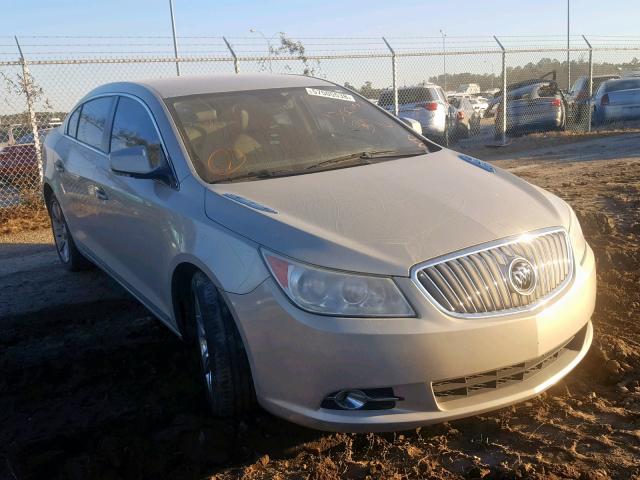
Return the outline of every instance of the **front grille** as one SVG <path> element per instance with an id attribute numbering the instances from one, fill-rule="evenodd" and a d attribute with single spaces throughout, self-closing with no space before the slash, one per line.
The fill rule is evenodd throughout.
<path id="1" fill-rule="evenodd" d="M 531 308 L 559 292 L 570 281 L 573 270 L 573 258 L 567 236 L 564 228 L 531 233 L 517 238 L 496 242 L 419 265 L 414 270 L 413 277 L 419 287 L 425 293 L 443 310 L 456 316 L 485 316 L 497 313 L 504 314 Z M 517 291 L 509 278 L 509 268 L 514 259 L 524 258 L 530 262 L 536 274 L 537 283 L 532 292 L 522 294 Z"/>
<path id="2" fill-rule="evenodd" d="M 580 339 L 585 335 L 581 332 L 570 339 L 560 347 L 544 355 L 532 360 L 489 371 L 457 378 L 433 382 L 432 387 L 435 396 L 440 403 L 476 395 L 522 382 L 534 376 L 557 360 L 564 350 L 573 350 L 581 348 Z"/>

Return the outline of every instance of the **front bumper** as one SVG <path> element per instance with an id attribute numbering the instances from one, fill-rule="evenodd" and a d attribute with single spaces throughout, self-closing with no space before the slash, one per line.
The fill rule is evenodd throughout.
<path id="1" fill-rule="evenodd" d="M 267 410 L 292 422 L 319 429 L 356 432 L 400 430 L 477 414 L 512 404 L 536 395 L 553 385 L 575 367 L 587 352 L 592 340 L 592 327 L 589 320 L 594 309 L 596 284 L 593 252 L 589 247 L 585 259 L 576 268 L 572 284 L 560 295 L 540 310 L 504 317 L 491 317 L 480 319 L 455 319 L 440 311 L 428 301 L 408 278 L 398 278 L 397 282 L 417 312 L 417 318 L 379 319 L 326 317 L 305 313 L 291 304 L 270 278 L 248 295 L 229 295 L 238 325 L 246 346 L 259 403 Z M 484 372 L 537 358 L 558 348 L 575 336 L 580 344 L 572 350 L 565 349 L 557 359 L 526 380 L 465 398 L 444 402 L 433 393 L 432 382 Z M 320 403 L 328 394 L 344 389 L 364 389 L 392 387 L 394 394 L 404 399 L 388 410 L 343 411 L 321 408 Z"/>

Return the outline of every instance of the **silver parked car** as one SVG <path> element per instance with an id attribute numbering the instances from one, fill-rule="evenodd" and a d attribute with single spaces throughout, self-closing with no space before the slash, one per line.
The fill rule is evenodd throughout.
<path id="1" fill-rule="evenodd" d="M 424 86 L 398 88 L 398 116 L 414 119 L 420 123 L 423 134 L 428 137 L 440 140 L 446 139 L 448 132 L 454 121 L 450 114 L 449 106 L 442 88 L 436 85 L 428 85 Z M 394 91 L 385 89 L 381 94 L 378 105 L 390 112 L 394 112 Z"/>
<path id="2" fill-rule="evenodd" d="M 485 97 L 479 96 L 470 96 L 469 100 L 475 111 L 479 114 L 480 118 L 482 118 L 489 105 L 489 101 Z"/>
<path id="3" fill-rule="evenodd" d="M 599 124 L 610 123 L 615 121 L 634 120 L 640 119 L 640 78 L 629 77 L 625 78 L 608 80 L 602 83 L 595 94 L 593 99 L 594 111 L 594 123 Z"/>
<path id="4" fill-rule="evenodd" d="M 477 113 L 469 98 L 462 96 L 453 96 L 448 99 L 449 103 L 454 109 L 455 126 L 451 134 L 451 136 L 454 141 L 461 138 L 468 138 L 478 133 L 480 129 L 481 115 Z"/>
<path id="5" fill-rule="evenodd" d="M 520 85 L 513 85 L 508 87 L 507 102 L 507 123 L 506 130 L 508 134 L 515 135 L 527 133 L 533 131 L 544 131 L 562 129 L 566 126 L 567 113 L 567 104 L 562 92 L 554 81 L 540 80 L 542 81 L 527 81 Z M 495 109 L 495 122 L 497 135 L 502 131 L 502 94 L 491 101 L 488 111 L 492 115 Z"/>
<path id="6" fill-rule="evenodd" d="M 589 93 L 589 78 L 587 75 L 578 77 L 567 94 L 567 101 L 570 113 L 569 116 L 575 123 L 579 124 L 588 121 L 589 110 L 592 106 L 592 97 Z M 618 74 L 603 75 L 593 76 L 591 88 L 592 95 L 596 93 L 602 83 L 608 80 L 620 78 Z"/>
<path id="7" fill-rule="evenodd" d="M 84 97 L 60 126 L 47 136 L 44 147 L 44 189 L 60 261 L 72 271 L 94 263 L 118 281 L 199 354 L 204 389 L 214 414 L 229 417 L 245 412 L 256 402 L 275 415 L 315 428 L 350 431 L 399 430 L 476 414 L 530 398 L 554 384 L 576 366 L 591 345 L 596 280 L 594 258 L 572 209 L 559 198 L 483 161 L 435 145 L 382 109 L 332 82 L 303 76 L 231 75 L 114 83 L 97 88 Z"/>

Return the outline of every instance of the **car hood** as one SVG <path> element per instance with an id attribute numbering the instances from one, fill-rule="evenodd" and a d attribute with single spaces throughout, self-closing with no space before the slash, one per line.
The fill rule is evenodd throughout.
<path id="1" fill-rule="evenodd" d="M 407 276 L 412 265 L 458 250 L 513 235 L 551 226 L 569 226 L 569 207 L 560 199 L 500 169 L 491 172 L 462 160 L 457 153 L 443 149 L 431 154 L 336 170 L 286 177 L 245 182 L 208 185 L 205 195 L 205 212 L 208 217 L 233 231 L 277 252 L 308 263 L 343 270 L 385 275 Z"/>

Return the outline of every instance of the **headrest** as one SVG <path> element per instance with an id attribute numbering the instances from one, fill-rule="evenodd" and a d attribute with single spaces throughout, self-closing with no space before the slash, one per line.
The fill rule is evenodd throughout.
<path id="1" fill-rule="evenodd" d="M 199 122 L 216 121 L 217 119 L 217 111 L 213 109 L 208 109 L 208 110 L 196 112 L 196 116 Z"/>

